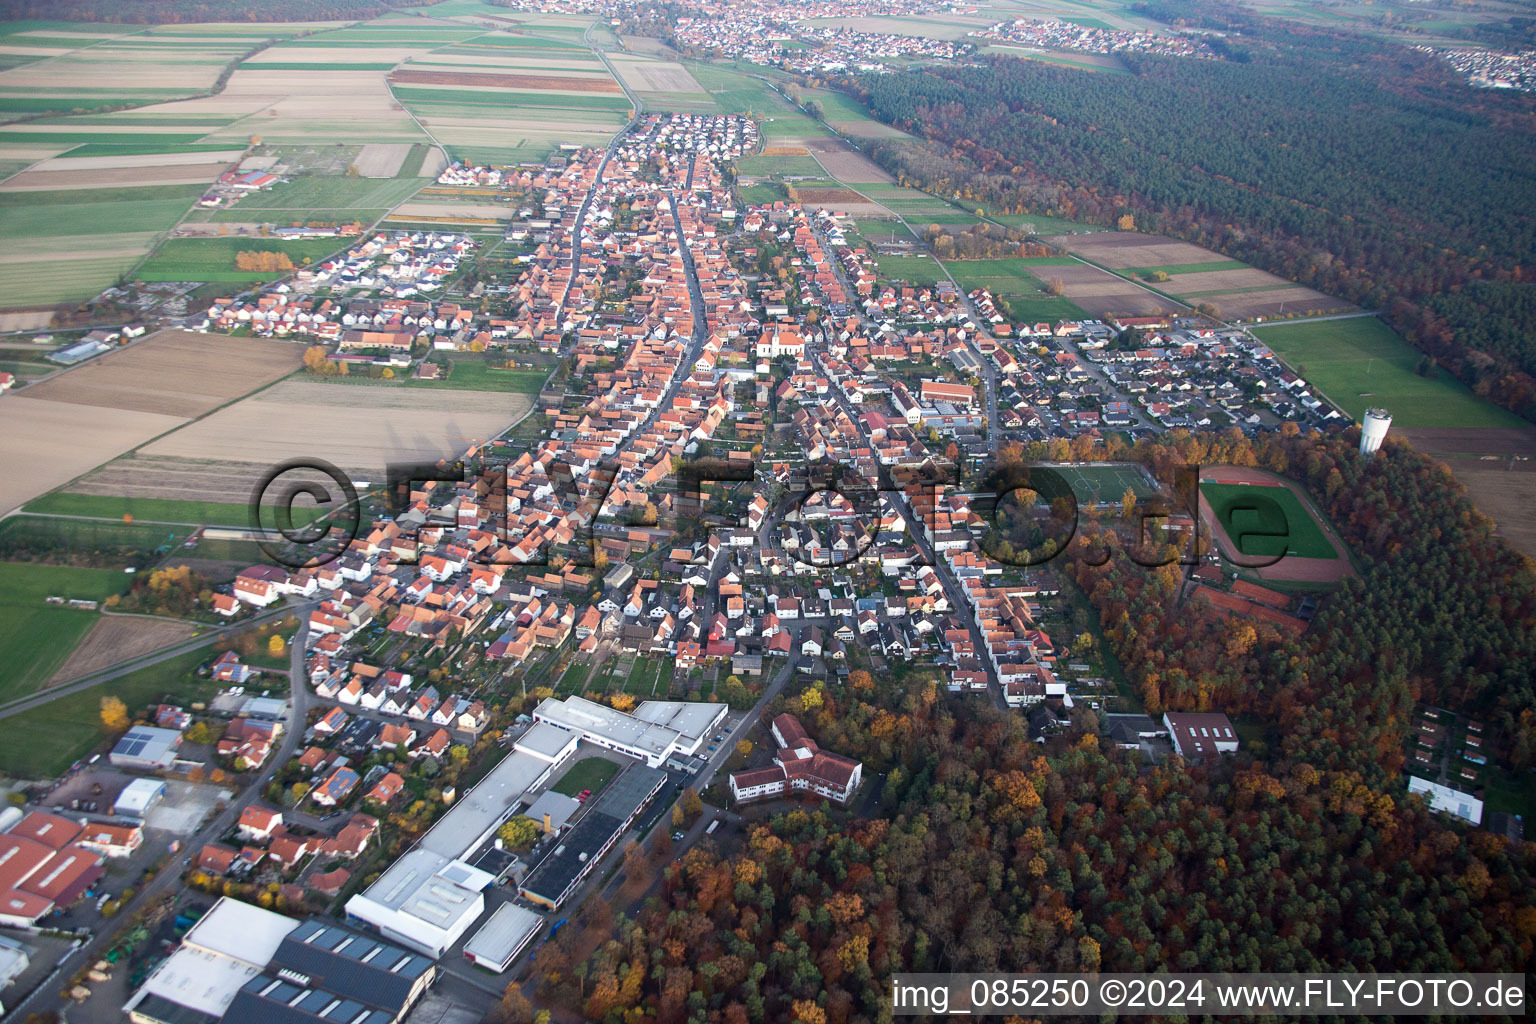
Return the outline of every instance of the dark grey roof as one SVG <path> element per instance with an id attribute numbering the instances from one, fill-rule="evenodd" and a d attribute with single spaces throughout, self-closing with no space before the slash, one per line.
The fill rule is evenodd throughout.
<path id="1" fill-rule="evenodd" d="M 163 1024 L 217 1024 L 219 1018 L 195 1009 L 187 1007 L 155 994 L 148 994 L 135 1006 L 135 1012 Z"/>
<path id="2" fill-rule="evenodd" d="M 314 919 L 302 923 L 284 938 L 262 976 L 252 979 L 241 989 L 222 1019 L 230 1024 L 388 1024 L 408 1007 L 413 987 L 423 974 L 433 968 L 433 960 L 369 936 Z"/>

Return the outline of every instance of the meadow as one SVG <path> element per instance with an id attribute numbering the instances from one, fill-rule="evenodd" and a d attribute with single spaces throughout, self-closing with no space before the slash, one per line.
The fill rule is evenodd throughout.
<path id="1" fill-rule="evenodd" d="M 1368 407 L 1383 407 L 1392 413 L 1394 427 L 1519 427 L 1527 425 L 1515 415 L 1480 399 L 1447 372 L 1435 367 L 1427 377 L 1415 372 L 1422 355 L 1377 317 L 1357 317 L 1346 319 L 1267 324 L 1251 331 L 1320 392 L 1359 421 Z"/>
<path id="2" fill-rule="evenodd" d="M 290 240 L 256 236 L 208 238 L 175 238 L 166 240 L 152 256 L 134 270 L 133 278 L 147 282 L 168 281 L 242 282 L 260 281 L 286 276 L 288 270 L 248 271 L 235 268 L 239 252 L 280 252 L 286 254 L 296 267 L 322 259 L 336 252 L 351 240 L 347 239 L 302 239 Z"/>
<path id="3" fill-rule="evenodd" d="M 185 703 L 212 698 L 220 685 L 196 675 L 197 668 L 212 657 L 213 649 L 209 645 L 99 685 L 0 720 L 0 772 L 19 778 L 48 778 L 58 776 L 106 739 L 100 719 L 100 701 L 106 695 L 119 696 L 132 712 L 155 701 Z"/>
<path id="4" fill-rule="evenodd" d="M 0 703 L 41 689 L 100 616 L 96 612 L 45 603 L 46 596 L 100 601 L 126 590 L 130 578 L 118 570 L 0 562 Z"/>

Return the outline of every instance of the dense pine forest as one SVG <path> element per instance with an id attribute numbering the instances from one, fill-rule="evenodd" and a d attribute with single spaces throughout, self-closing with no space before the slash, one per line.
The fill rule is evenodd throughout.
<path id="1" fill-rule="evenodd" d="M 1147 56 L 1124 57 L 1131 74 L 1089 73 L 1011 58 L 861 77 L 849 83 L 880 119 L 933 141 L 933 147 L 883 143 L 876 158 L 907 180 L 946 194 L 959 193 L 999 211 L 1052 214 L 1111 226 L 1129 212 L 1139 229 L 1182 237 L 1387 314 L 1392 322 L 1481 393 L 1536 419 L 1536 332 L 1531 327 L 1529 270 L 1536 255 L 1536 215 L 1528 200 L 1536 191 L 1536 96 L 1471 88 L 1435 56 L 1363 37 L 1275 23 L 1217 5 L 1168 3 L 1151 13 L 1235 31 L 1218 42 L 1227 59 L 1203 61 Z"/>
<path id="2" fill-rule="evenodd" d="M 1253 440 L 1234 432 L 1169 436 L 1101 450 L 1102 458 L 1137 458 L 1166 479 L 1182 464 L 1229 462 L 1287 472 L 1305 481 L 1354 549 L 1363 574 L 1326 599 L 1309 632 L 1293 639 L 1244 620 L 1208 621 L 1179 603 L 1180 568 L 1143 569 L 1118 554 L 1101 570 L 1075 559 L 1075 572 L 1149 710 L 1212 708 L 1247 714 L 1265 725 L 1237 754 L 1200 767 L 1174 760 L 1154 768 L 1100 744 L 1094 713 L 1079 710 L 1070 731 L 1037 745 L 1020 717 L 946 695 L 935 681 L 874 679 L 864 672 L 779 698 L 825 746 L 864 760 L 867 786 L 881 786 L 873 820 L 805 807 L 750 827 L 745 849 L 693 849 L 665 871 L 664 889 L 631 918 L 601 903 L 592 914 L 612 922 L 614 938 L 578 955 L 568 935 L 539 954 L 544 992 L 596 1021 L 838 1024 L 882 1020 L 894 971 L 1047 970 L 1527 970 L 1536 938 L 1536 847 L 1447 823 L 1401 788 L 1404 735 L 1414 700 L 1442 701 L 1497 722 L 1501 759 L 1527 767 L 1536 753 L 1531 666 L 1536 660 L 1536 581 L 1441 467 L 1393 441 L 1374 459 L 1357 456 L 1352 439 L 1289 430 Z M 1003 460 L 1061 457 L 1047 445 L 1005 448 Z M 501 1007 L 503 1021 L 528 1020 L 525 1002 L 514 996 Z M 1083 533 L 1116 544 L 1090 517 Z"/>

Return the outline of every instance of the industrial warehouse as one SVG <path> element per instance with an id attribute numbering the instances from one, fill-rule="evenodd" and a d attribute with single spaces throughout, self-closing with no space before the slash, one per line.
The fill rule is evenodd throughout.
<path id="1" fill-rule="evenodd" d="M 694 754 L 725 715 L 727 706 L 658 701 L 640 703 L 632 716 L 573 696 L 564 701 L 546 700 L 535 711 L 533 724 L 513 745 L 512 751 L 477 785 L 452 806 L 414 846 L 345 905 L 349 921 L 375 928 L 387 939 L 437 959 L 464 942 L 463 953 L 477 963 L 499 971 L 524 948 L 539 928 L 508 910 L 491 892 L 508 875 L 523 875 L 519 893 L 531 903 L 558 910 L 668 780 L 658 765 Z M 583 743 L 622 754 L 625 765 L 600 795 L 584 804 L 549 790 Z M 502 850 L 494 834 L 503 823 L 516 816 L 529 815 L 551 839 L 520 858 Z M 478 931 L 470 932 L 489 910 L 495 910 Z"/>

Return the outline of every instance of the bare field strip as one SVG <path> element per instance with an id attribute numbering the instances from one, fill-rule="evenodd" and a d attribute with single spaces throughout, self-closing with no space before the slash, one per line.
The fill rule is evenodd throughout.
<path id="1" fill-rule="evenodd" d="M 125 615 L 102 616 L 45 685 L 44 689 L 68 682 L 185 640 L 194 635 L 197 629 L 192 623 Z"/>
<path id="2" fill-rule="evenodd" d="M 244 156 L 245 149 L 233 148 L 223 151 L 186 153 L 140 154 L 85 157 L 71 157 L 65 156 L 46 160 L 35 167 L 34 171 L 70 171 L 168 167 L 173 166 L 194 166 L 214 162 L 230 163 Z M 7 154 L 13 151 L 13 147 L 6 147 Z"/>
<path id="3" fill-rule="evenodd" d="M 275 46 L 263 51 L 243 64 L 244 69 L 260 70 L 263 63 L 298 63 L 313 64 L 317 70 L 324 70 L 328 65 L 358 62 L 365 57 L 368 63 L 397 63 L 430 49 L 430 44 L 392 46 L 382 44 L 376 47 Z"/>
<path id="4" fill-rule="evenodd" d="M 1054 236 L 1046 239 L 1105 267 L 1116 270 L 1140 267 L 1170 266 L 1218 261 L 1228 258 L 1201 247 L 1161 236 L 1126 232 L 1104 232 L 1088 235 Z"/>
<path id="5" fill-rule="evenodd" d="M 394 83 L 457 86 L 518 90 L 553 90 L 601 93 L 622 93 L 621 87 L 610 78 L 573 75 L 569 77 L 550 74 L 519 74 L 419 71 L 401 68 L 391 74 L 389 80 Z"/>
<path id="6" fill-rule="evenodd" d="M 59 170 L 27 170 L 9 179 L 0 187 L 5 191 L 24 191 L 81 190 L 102 187 L 121 187 L 212 183 L 230 166 L 228 162 L 107 169 Z"/>
<path id="7" fill-rule="evenodd" d="M 873 121 L 862 120 L 832 121 L 826 123 L 843 134 L 859 138 L 911 138 L 908 134 L 888 125 Z"/>
<path id="8" fill-rule="evenodd" d="M 1277 276 L 1255 268 L 1209 271 L 1173 275 L 1170 280 L 1160 286 L 1161 290 L 1180 295 L 1228 289 L 1249 289 L 1279 284 L 1288 285 L 1293 284 Z"/>
<path id="9" fill-rule="evenodd" d="M 404 219 L 415 217 L 442 217 L 505 220 L 511 219 L 515 212 L 509 204 L 407 202 L 397 207 L 392 213 L 393 217 Z"/>
<path id="10" fill-rule="evenodd" d="M 0 450 L 0 514 L 13 509 L 65 483 L 96 466 L 156 436 L 183 424 L 186 420 L 178 416 L 78 405 L 36 398 L 31 389 L 0 400 L 0 435 L 6 439 Z"/>
<path id="11" fill-rule="evenodd" d="M 22 331 L 46 328 L 51 322 L 54 314 L 53 310 L 0 312 L 0 331 Z"/>
<path id="12" fill-rule="evenodd" d="M 1291 288 L 1222 296 L 1211 300 L 1218 306 L 1224 317 L 1246 319 L 1261 316 L 1273 316 L 1289 312 L 1293 314 L 1302 311 L 1323 311 L 1332 312 L 1357 308 L 1342 300 L 1308 288 L 1298 286 Z"/>
<path id="13" fill-rule="evenodd" d="M 117 352 L 109 353 L 26 390 L 27 397 L 80 406 L 160 414 L 185 419 L 208 412 L 296 369 L 301 364 L 302 346 L 279 342 L 171 330 Z"/>
<path id="14" fill-rule="evenodd" d="M 674 62 L 661 62 L 615 59 L 615 68 L 624 82 L 637 91 L 664 93 L 694 94 L 705 93 L 704 89 L 682 64 Z"/>
<path id="15" fill-rule="evenodd" d="M 1049 276 L 1062 280 L 1065 296 L 1092 316 L 1102 316 L 1107 314 L 1140 315 L 1178 311 L 1183 306 L 1171 300 L 1165 299 L 1132 283 L 1100 269 L 1084 264 L 1051 266 Z"/>
<path id="16" fill-rule="evenodd" d="M 437 459 L 464 451 L 467 437 L 493 437 L 525 413 L 532 403 L 529 395 L 493 392 L 413 389 L 302 380 L 286 381 L 218 411 L 144 447 L 145 455 L 272 464 L 298 456 L 321 457 L 348 471 L 376 476 L 391 462 Z"/>
<path id="17" fill-rule="evenodd" d="M 834 139 L 817 138 L 805 140 L 805 144 L 821 164 L 837 180 L 854 184 L 877 183 L 893 183 L 896 179 L 863 154 L 852 150 L 840 140 Z"/>
<path id="18" fill-rule="evenodd" d="M 410 144 L 371 144 L 363 146 L 354 162 L 360 177 L 370 178 L 392 178 L 396 176 L 411 148 Z"/>

